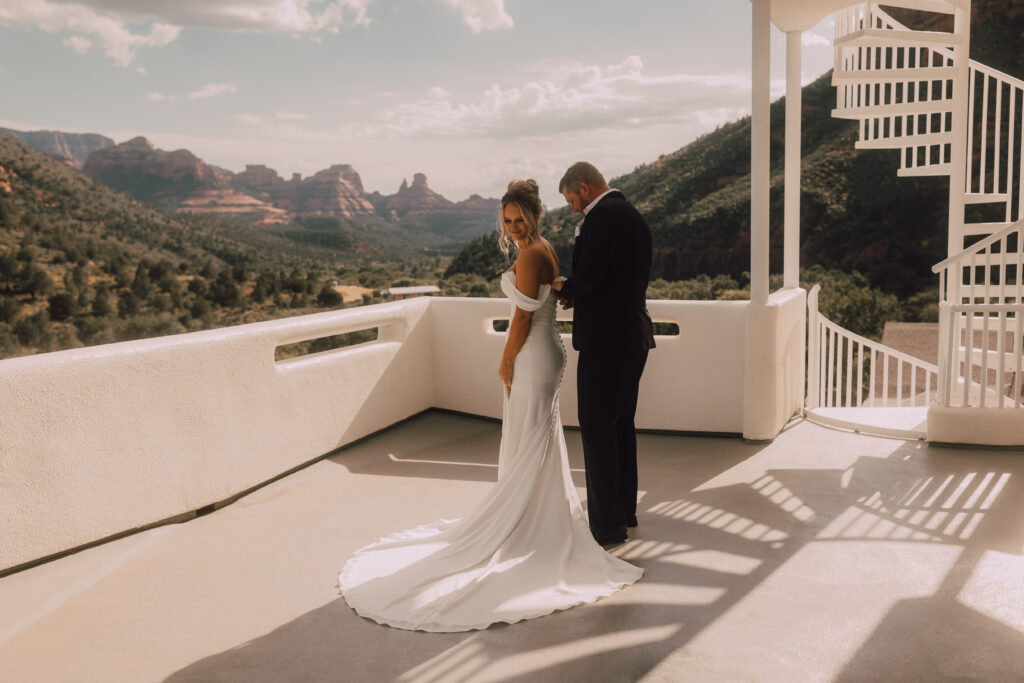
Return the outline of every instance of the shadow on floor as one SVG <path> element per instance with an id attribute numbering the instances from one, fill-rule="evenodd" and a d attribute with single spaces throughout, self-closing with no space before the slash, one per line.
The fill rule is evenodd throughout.
<path id="1" fill-rule="evenodd" d="M 675 668 L 703 680 L 740 677 L 758 680 L 757 663 L 726 672 L 689 649 L 693 640 L 761 586 L 810 543 L 843 554 L 844 542 L 885 544 L 883 553 L 924 543 L 953 546 L 960 556 L 935 593 L 924 598 L 899 601 L 863 639 L 852 658 L 814 680 L 921 680 L 935 681 L 953 679 L 1020 680 L 1024 665 L 1024 634 L 964 605 L 958 597 L 986 552 L 1021 553 L 1024 537 L 1024 459 L 1008 454 L 927 449 L 913 441 L 897 447 L 886 457 L 859 457 L 851 467 L 840 469 L 776 468 L 759 445 L 732 443 L 727 452 L 716 452 L 715 440 L 642 436 L 641 481 L 647 492 L 641 504 L 639 536 L 614 552 L 646 569 L 643 581 L 608 599 L 530 621 L 466 633 L 442 634 L 411 632 L 384 627 L 355 615 L 340 598 L 239 647 L 202 659 L 168 677 L 167 681 L 461 681 L 518 680 L 535 682 L 579 680 L 636 681 L 671 659 Z M 479 476 L 471 464 L 436 462 L 421 456 L 417 464 L 391 462 L 370 467 L 379 474 L 426 477 Z M 754 479 L 710 488 L 706 483 L 725 471 L 763 455 L 766 462 Z M 569 436 L 573 462 L 579 459 L 579 445 Z M 472 438 L 489 439 L 485 429 Z M 863 558 L 850 557 L 852 567 Z"/>

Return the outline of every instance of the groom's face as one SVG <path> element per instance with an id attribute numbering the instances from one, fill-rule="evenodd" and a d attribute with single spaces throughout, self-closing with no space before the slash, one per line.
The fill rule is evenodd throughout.
<path id="1" fill-rule="evenodd" d="M 583 213 L 583 209 L 588 203 L 581 195 L 581 193 L 586 193 L 586 187 L 582 182 L 577 192 L 573 193 L 568 191 L 568 188 L 562 191 L 563 196 L 568 204 L 572 207 L 574 213 L 581 214 Z"/>

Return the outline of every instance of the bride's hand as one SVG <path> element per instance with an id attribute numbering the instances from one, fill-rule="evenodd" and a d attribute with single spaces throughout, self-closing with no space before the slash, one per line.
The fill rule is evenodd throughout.
<path id="1" fill-rule="evenodd" d="M 514 367 L 514 361 L 505 360 L 503 359 L 499 366 L 498 374 L 499 378 L 505 387 L 507 392 L 511 390 L 510 389 L 513 377 Z"/>

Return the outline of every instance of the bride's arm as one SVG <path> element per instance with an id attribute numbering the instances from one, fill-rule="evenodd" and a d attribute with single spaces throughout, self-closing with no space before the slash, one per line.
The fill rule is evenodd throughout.
<path id="1" fill-rule="evenodd" d="M 517 306 L 509 326 L 506 343 L 499 367 L 498 376 L 509 390 L 513 376 L 514 362 L 528 336 L 534 312 L 524 310 Z M 519 253 L 516 268 L 516 289 L 535 300 L 539 293 L 541 268 L 543 264 L 543 254 L 536 248 L 528 248 Z"/>

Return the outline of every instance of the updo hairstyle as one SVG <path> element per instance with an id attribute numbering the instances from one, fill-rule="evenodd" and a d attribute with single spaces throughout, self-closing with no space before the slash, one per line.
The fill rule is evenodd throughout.
<path id="1" fill-rule="evenodd" d="M 499 246 L 503 253 L 507 256 L 515 245 L 505 229 L 503 219 L 505 207 L 510 204 L 516 205 L 520 210 L 526 223 L 528 230 L 527 240 L 532 240 L 539 236 L 538 222 L 542 213 L 542 205 L 540 200 L 538 183 L 533 179 L 514 180 L 509 183 L 506 192 L 501 199 L 500 213 L 498 218 Z"/>

